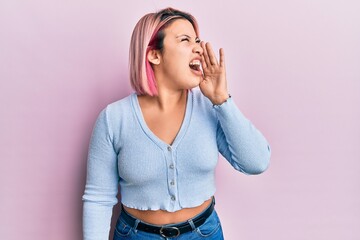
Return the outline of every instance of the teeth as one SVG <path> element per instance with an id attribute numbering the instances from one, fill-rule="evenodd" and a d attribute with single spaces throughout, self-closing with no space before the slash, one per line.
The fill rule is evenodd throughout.
<path id="1" fill-rule="evenodd" d="M 190 62 L 189 67 L 194 70 L 199 71 L 201 71 L 201 65 L 200 60 L 192 60 L 194 61 Z"/>
<path id="2" fill-rule="evenodd" d="M 200 66 L 200 61 L 199 60 L 195 60 L 191 62 L 190 65 L 191 66 Z"/>

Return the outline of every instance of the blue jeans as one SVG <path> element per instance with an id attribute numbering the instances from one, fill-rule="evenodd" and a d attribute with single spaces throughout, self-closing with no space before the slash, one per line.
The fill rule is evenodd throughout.
<path id="1" fill-rule="evenodd" d="M 191 220 L 188 222 L 193 226 L 193 230 L 182 234 L 177 237 L 173 238 L 165 238 L 157 234 L 150 233 L 134 229 L 127 224 L 120 216 L 117 222 L 114 234 L 113 240 L 174 240 L 198 240 L 202 239 L 213 240 L 222 240 L 224 239 L 221 225 L 220 220 L 215 210 L 214 210 L 210 216 L 206 220 L 203 224 L 196 228 L 192 224 Z M 165 226 L 172 226 L 170 224 Z M 140 220 L 136 221 L 139 222 Z"/>

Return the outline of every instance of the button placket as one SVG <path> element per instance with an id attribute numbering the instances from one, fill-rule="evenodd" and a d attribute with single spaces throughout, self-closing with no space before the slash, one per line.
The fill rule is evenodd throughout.
<path id="1" fill-rule="evenodd" d="M 175 186 L 176 178 L 176 167 L 175 163 L 174 148 L 173 150 L 172 146 L 167 146 L 166 151 L 167 149 L 168 169 L 167 167 L 168 175 L 168 183 L 169 197 L 171 201 L 171 205 L 173 205 L 174 206 L 177 199 L 177 188 L 173 187 Z"/>

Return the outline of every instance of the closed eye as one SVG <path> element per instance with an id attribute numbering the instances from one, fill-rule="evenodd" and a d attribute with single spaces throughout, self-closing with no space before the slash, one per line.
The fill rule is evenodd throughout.
<path id="1" fill-rule="evenodd" d="M 189 41 L 187 42 L 191 41 L 187 38 L 181 39 L 181 43 L 183 41 Z"/>

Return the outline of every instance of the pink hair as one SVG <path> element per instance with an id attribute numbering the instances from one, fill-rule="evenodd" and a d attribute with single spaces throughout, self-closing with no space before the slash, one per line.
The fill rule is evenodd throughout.
<path id="1" fill-rule="evenodd" d="M 167 8 L 155 13 L 151 13 L 147 14 L 140 19 L 134 28 L 131 39 L 129 53 L 129 64 L 131 85 L 137 94 L 142 95 L 146 94 L 151 96 L 155 96 L 158 94 L 155 76 L 151 63 L 147 59 L 147 55 L 150 50 L 163 48 L 159 45 L 159 41 L 161 46 L 163 38 L 159 40 L 160 33 L 173 19 L 184 18 L 191 22 L 195 30 L 196 34 L 198 34 L 198 26 L 195 18 L 190 14 L 171 8 Z"/>

